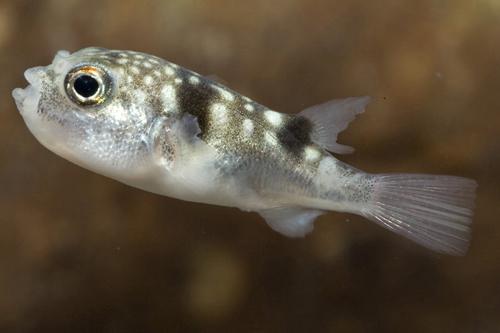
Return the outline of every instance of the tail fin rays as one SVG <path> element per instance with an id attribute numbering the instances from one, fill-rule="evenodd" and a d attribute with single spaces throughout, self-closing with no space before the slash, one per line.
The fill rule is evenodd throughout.
<path id="1" fill-rule="evenodd" d="M 470 225 L 472 221 L 476 185 L 475 181 L 463 177 L 408 174 L 384 174 L 376 176 L 376 180 L 371 204 L 362 213 L 363 215 L 384 227 L 393 231 L 437 252 L 455 255 L 464 255 L 469 247 L 470 235 Z"/>

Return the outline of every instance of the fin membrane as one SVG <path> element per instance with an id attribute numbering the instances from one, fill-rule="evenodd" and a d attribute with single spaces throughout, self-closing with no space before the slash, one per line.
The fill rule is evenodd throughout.
<path id="1" fill-rule="evenodd" d="M 288 237 L 302 237 L 313 230 L 313 224 L 315 219 L 325 212 L 318 210 L 306 209 L 298 207 L 281 207 L 260 211 L 258 212 L 266 221 L 272 229 Z"/>
<path id="2" fill-rule="evenodd" d="M 376 176 L 372 203 L 362 214 L 382 226 L 437 252 L 454 255 L 463 255 L 468 251 L 475 195 L 477 184 L 474 180 L 460 177 L 413 174 L 384 174 Z"/>
<path id="3" fill-rule="evenodd" d="M 306 118 L 313 123 L 313 127 L 311 135 L 311 140 L 325 149 L 335 153 L 342 154 L 352 153 L 355 150 L 351 147 L 337 143 L 338 134 L 348 127 L 349 123 L 359 114 L 363 112 L 370 100 L 370 97 L 366 96 L 364 97 L 354 97 L 343 99 L 337 99 L 318 105 L 310 107 L 302 111 L 298 115 Z"/>

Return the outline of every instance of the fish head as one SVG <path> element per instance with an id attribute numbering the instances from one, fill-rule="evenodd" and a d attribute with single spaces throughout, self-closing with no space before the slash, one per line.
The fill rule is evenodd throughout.
<path id="1" fill-rule="evenodd" d="M 39 142 L 51 151 L 76 164 L 113 178 L 123 178 L 137 172 L 146 161 L 151 151 L 150 129 L 162 108 L 170 106 L 155 104 L 155 92 L 152 84 L 146 85 L 143 78 L 153 72 L 158 73 L 161 65 L 158 58 L 148 60 L 149 56 L 140 53 L 123 51 L 114 51 L 98 48 L 87 48 L 73 53 L 59 50 L 50 65 L 43 67 L 36 67 L 26 70 L 24 75 L 29 84 L 26 88 L 15 88 L 12 93 L 19 111 L 29 129 Z"/>

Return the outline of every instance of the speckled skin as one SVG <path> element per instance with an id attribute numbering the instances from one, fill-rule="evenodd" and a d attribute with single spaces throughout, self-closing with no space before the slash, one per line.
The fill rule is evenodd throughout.
<path id="1" fill-rule="evenodd" d="M 311 125 L 307 119 L 275 112 L 215 82 L 186 69 L 160 59 L 143 54 L 103 51 L 104 66 L 116 65 L 115 59 L 126 59 L 139 68 L 138 72 L 128 69 L 127 74 L 133 76 L 134 89 L 143 89 L 149 97 L 145 104 L 159 116 L 165 115 L 177 119 L 189 115 L 195 117 L 199 130 L 195 136 L 217 151 L 217 157 L 214 162 L 219 178 L 213 181 L 226 183 L 231 179 L 238 183 L 239 190 L 231 189 L 231 194 L 237 193 L 241 196 L 232 205 L 251 210 L 256 209 L 241 202 L 250 190 L 273 204 L 268 207 L 279 205 L 295 205 L 306 200 L 311 204 L 319 199 L 318 206 L 323 209 L 349 210 L 355 203 L 367 201 L 369 195 L 366 191 L 369 187 L 368 176 L 336 160 L 326 151 L 312 142 L 310 138 Z M 161 98 L 155 98 L 167 84 L 175 87 L 176 103 L 170 104 L 164 103 Z M 322 160 L 328 160 L 337 169 L 330 170 L 328 175 L 321 174 L 318 169 Z M 316 151 L 318 156 L 310 160 L 305 157 L 305 148 Z M 165 154 L 176 150 L 168 144 L 164 146 Z M 243 127 L 246 121 L 253 125 L 251 133 Z M 145 86 L 145 77 L 153 77 L 153 83 Z M 92 61 L 100 61 L 100 55 L 92 55 Z M 165 68 L 172 68 L 174 75 L 166 74 Z M 152 66 L 143 66 L 150 61 Z M 217 114 L 216 108 L 223 110 Z"/>
<path id="2" fill-rule="evenodd" d="M 41 95 L 38 110 L 45 122 L 55 121 L 64 128 L 62 137 L 72 145 L 56 152 L 75 163 L 138 187 L 183 199 L 239 207 L 246 210 L 256 210 L 282 206 L 304 204 L 322 209 L 357 210 L 353 202 L 367 200 L 365 175 L 336 160 L 326 151 L 312 142 L 310 136 L 312 124 L 305 118 L 275 112 L 203 76 L 151 55 L 129 51 L 115 51 L 97 48 L 86 48 L 70 55 L 59 55 L 51 66 L 43 71 Z M 150 159 L 153 151 L 156 160 L 162 160 L 166 169 L 180 163 L 176 158 L 187 145 L 175 143 L 182 135 L 187 142 L 200 142 L 211 148 L 210 161 L 204 161 L 214 168 L 209 191 L 200 190 L 208 182 L 193 180 L 189 192 L 194 195 L 162 189 L 162 179 L 140 179 L 151 172 L 143 162 Z M 82 107 L 68 100 L 67 95 L 58 83 L 69 69 L 81 65 L 97 66 L 111 75 L 110 92 L 103 103 L 94 107 Z M 172 139 L 170 125 L 183 133 Z M 42 143 L 62 138 L 38 137 Z M 328 163 L 329 170 L 320 169 L 321 163 Z M 177 183 L 168 182 L 170 186 L 183 187 Z M 200 198 L 195 187 L 203 194 Z M 196 149 L 189 154 L 198 154 Z M 46 143 L 53 151 L 52 144 Z"/>

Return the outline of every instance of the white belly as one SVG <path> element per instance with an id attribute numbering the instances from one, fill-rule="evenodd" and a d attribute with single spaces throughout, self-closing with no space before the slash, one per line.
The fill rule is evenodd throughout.
<path id="1" fill-rule="evenodd" d="M 132 186 L 151 192 L 166 196 L 183 200 L 225 206 L 236 207 L 248 211 L 255 211 L 272 207 L 273 203 L 263 198 L 252 189 L 245 187 L 239 180 L 232 177 L 226 177 L 220 174 L 220 170 L 216 167 L 218 155 L 214 148 L 202 142 L 184 148 L 182 152 L 178 152 L 174 161 L 168 163 L 160 158 L 153 156 L 152 161 L 147 163 L 141 172 L 128 179 L 119 179 L 120 181 Z"/>

